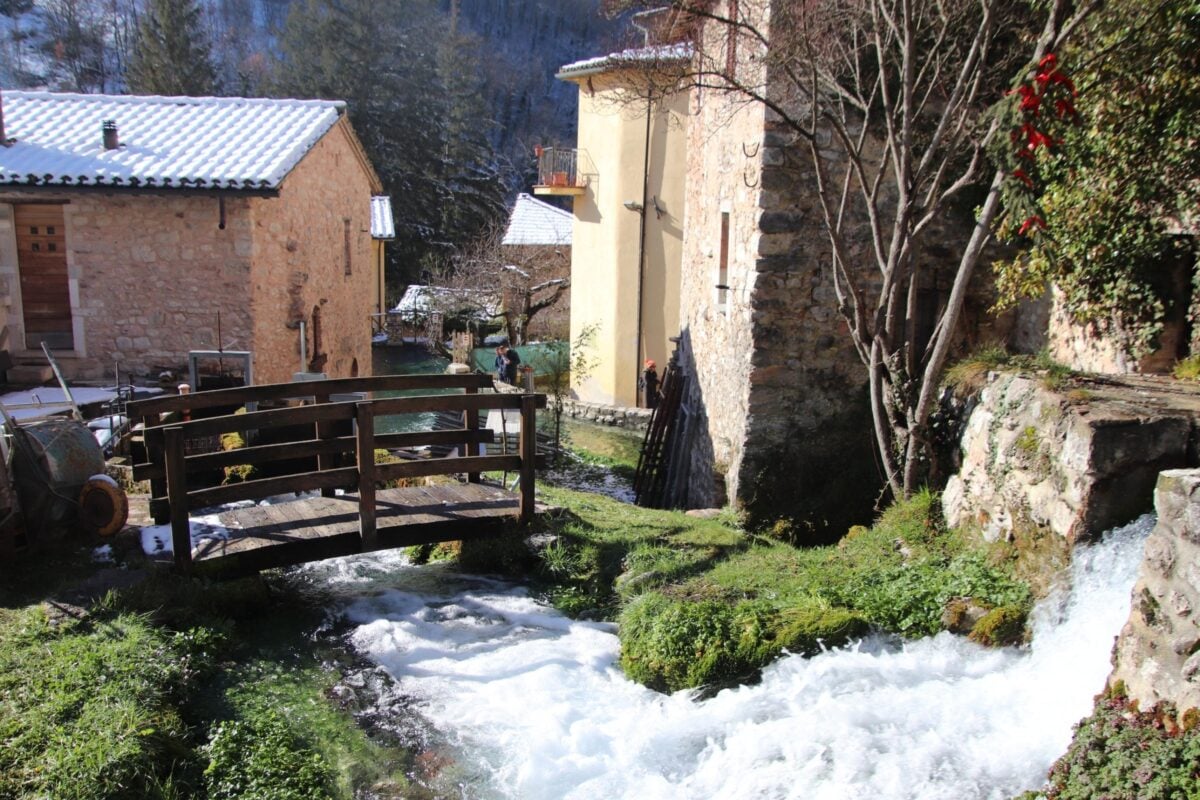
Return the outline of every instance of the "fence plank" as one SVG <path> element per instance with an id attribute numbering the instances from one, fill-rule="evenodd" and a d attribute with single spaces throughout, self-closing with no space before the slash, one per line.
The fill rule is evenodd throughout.
<path id="1" fill-rule="evenodd" d="M 406 478 L 443 474 L 452 474 L 491 471 L 514 471 L 520 468 L 520 458 L 516 456 L 476 456 L 474 457 L 458 457 L 435 459 L 427 459 L 391 464 L 378 464 L 375 469 L 377 480 L 384 481 Z"/>
<path id="2" fill-rule="evenodd" d="M 180 428 L 172 427 L 165 430 L 165 440 L 166 488 L 169 502 L 172 542 L 175 566 L 181 573 L 190 573 L 192 567 L 190 525 L 186 479 L 186 467 L 184 459 L 184 436 Z"/>
<path id="3" fill-rule="evenodd" d="M 522 395 L 521 400 L 520 467 L 519 487 L 520 491 L 520 519 L 523 524 L 532 521 L 535 508 L 536 424 L 537 395 Z"/>
<path id="4" fill-rule="evenodd" d="M 357 457 L 359 504 L 359 530 L 363 552 L 376 549 L 378 541 L 376 523 L 374 416 L 370 403 L 364 402 L 357 405 Z"/>

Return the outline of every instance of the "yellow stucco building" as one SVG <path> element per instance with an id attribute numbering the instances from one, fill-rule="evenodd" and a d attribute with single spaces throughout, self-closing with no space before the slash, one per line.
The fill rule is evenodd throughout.
<path id="1" fill-rule="evenodd" d="M 620 406 L 645 405 L 637 385 L 646 359 L 654 359 L 661 373 L 672 350 L 671 337 L 679 335 L 679 291 L 683 233 L 685 172 L 687 164 L 687 95 L 656 92 L 647 76 L 647 66 L 674 64 L 689 56 L 676 46 L 659 46 L 625 51 L 564 66 L 557 76 L 579 86 L 578 149 L 568 151 L 547 149 L 539 160 L 539 184 L 534 193 L 573 196 L 574 220 L 571 271 L 571 339 L 575 343 L 586 329 L 595 330 L 589 345 L 594 366 L 584 380 L 573 379 L 573 390 L 581 401 Z"/>

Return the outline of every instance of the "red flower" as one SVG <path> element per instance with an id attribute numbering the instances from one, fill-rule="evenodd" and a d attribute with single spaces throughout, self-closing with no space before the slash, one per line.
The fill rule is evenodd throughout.
<path id="1" fill-rule="evenodd" d="M 1017 168 L 1012 174 L 1013 177 L 1023 182 L 1028 187 L 1032 189 L 1034 185 L 1033 181 L 1023 169 Z"/>
<path id="2" fill-rule="evenodd" d="M 1026 219 L 1019 228 L 1018 235 L 1025 235 L 1031 228 L 1036 227 L 1041 229 L 1045 229 L 1045 222 L 1040 216 L 1032 215 Z"/>
<path id="3" fill-rule="evenodd" d="M 1056 57 L 1052 52 L 1044 56 L 1039 62 L 1038 67 L 1042 69 L 1053 69 L 1056 63 Z"/>
<path id="4" fill-rule="evenodd" d="M 1035 116 L 1040 106 L 1041 99 L 1032 86 L 1027 85 L 1023 85 L 1017 90 L 1022 98 L 1019 108 L 1023 111 L 1033 111 Z"/>
<path id="5" fill-rule="evenodd" d="M 1077 116 L 1077 112 L 1071 101 L 1064 99 L 1058 99 L 1054 104 L 1057 115 L 1061 118 L 1065 118 L 1069 117 L 1073 118 Z"/>

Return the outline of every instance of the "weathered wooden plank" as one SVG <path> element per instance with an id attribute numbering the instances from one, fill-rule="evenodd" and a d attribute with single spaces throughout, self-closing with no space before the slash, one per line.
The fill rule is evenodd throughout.
<path id="1" fill-rule="evenodd" d="M 376 467 L 377 480 L 385 481 L 401 478 L 408 478 L 444 474 L 450 474 L 491 471 L 517 470 L 520 466 L 520 458 L 516 456 L 476 456 L 472 457 L 456 457 L 405 462 L 392 464 L 381 464 Z"/>
<path id="2" fill-rule="evenodd" d="M 155 397 L 134 401 L 129 404 L 129 415 L 150 416 L 186 409 L 196 410 L 224 406 L 239 406 L 247 403 L 304 398 L 319 394 L 345 394 L 358 392 L 403 391 L 438 389 L 490 388 L 493 384 L 490 376 L 473 374 L 459 375 L 429 374 L 425 375 L 393 375 L 335 379 L 298 383 L 266 384 L 255 386 L 196 392 L 186 396 Z"/>
<path id="3" fill-rule="evenodd" d="M 520 488 L 520 519 L 522 523 L 529 523 L 533 517 L 535 498 L 536 425 L 536 400 L 534 395 L 523 395 L 522 398 L 521 413 L 520 452 L 519 466 L 520 472 L 519 484 Z"/>
<path id="4" fill-rule="evenodd" d="M 378 416 L 383 415 L 444 411 L 478 411 L 488 409 L 521 409 L 522 398 L 526 396 L 533 397 L 536 408 L 545 408 L 547 402 L 546 395 L 482 394 L 464 394 L 462 395 L 425 395 L 406 397 L 383 398 L 372 401 L 374 405 L 374 413 Z"/>
<path id="5" fill-rule="evenodd" d="M 184 455 L 184 443 L 182 431 L 178 427 L 166 429 L 165 437 L 166 480 L 171 522 L 173 552 L 176 568 L 182 572 L 187 573 L 191 571 L 191 546 L 190 526 Z"/>
<path id="6" fill-rule="evenodd" d="M 357 484 L 357 470 L 354 466 L 322 472 L 314 472 L 263 479 L 196 490 L 188 493 L 188 506 L 193 509 L 219 505 L 240 500 L 260 499 L 274 495 L 317 490 L 325 488 L 351 488 Z"/>
<path id="7" fill-rule="evenodd" d="M 226 415 L 177 423 L 184 428 L 186 438 L 193 438 L 203 436 L 295 425 L 306 425 L 321 421 L 349 420 L 354 418 L 354 402 L 302 406 Z"/>
<path id="8" fill-rule="evenodd" d="M 374 416 L 369 403 L 360 403 L 357 407 L 357 427 L 358 447 L 357 447 L 359 527 L 361 546 L 364 551 L 376 549 L 377 543 L 375 482 L 376 476 L 374 428 Z"/>
<path id="9" fill-rule="evenodd" d="M 191 456 L 186 459 L 189 471 L 213 470 L 245 464 L 258 464 L 312 457 L 322 452 L 347 454 L 355 452 L 356 440 L 354 436 L 341 436 L 322 440 L 307 440 L 277 444 L 252 446 L 229 451 Z M 482 444 L 489 444 L 495 441 L 495 432 L 485 428 L 472 433 L 452 431 L 426 431 L 375 435 L 376 448 L 408 448 L 457 443 L 469 435 Z M 141 463 L 133 466 L 134 480 L 144 480 L 166 477 L 161 464 Z"/>

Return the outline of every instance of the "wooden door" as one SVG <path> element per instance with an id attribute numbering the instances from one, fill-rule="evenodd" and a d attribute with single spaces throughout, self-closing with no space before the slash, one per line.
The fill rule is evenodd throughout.
<path id="1" fill-rule="evenodd" d="M 74 348 L 67 266 L 63 206 L 56 204 L 16 204 L 14 211 L 26 349 L 39 349 L 43 341 L 52 349 L 70 349 Z"/>

